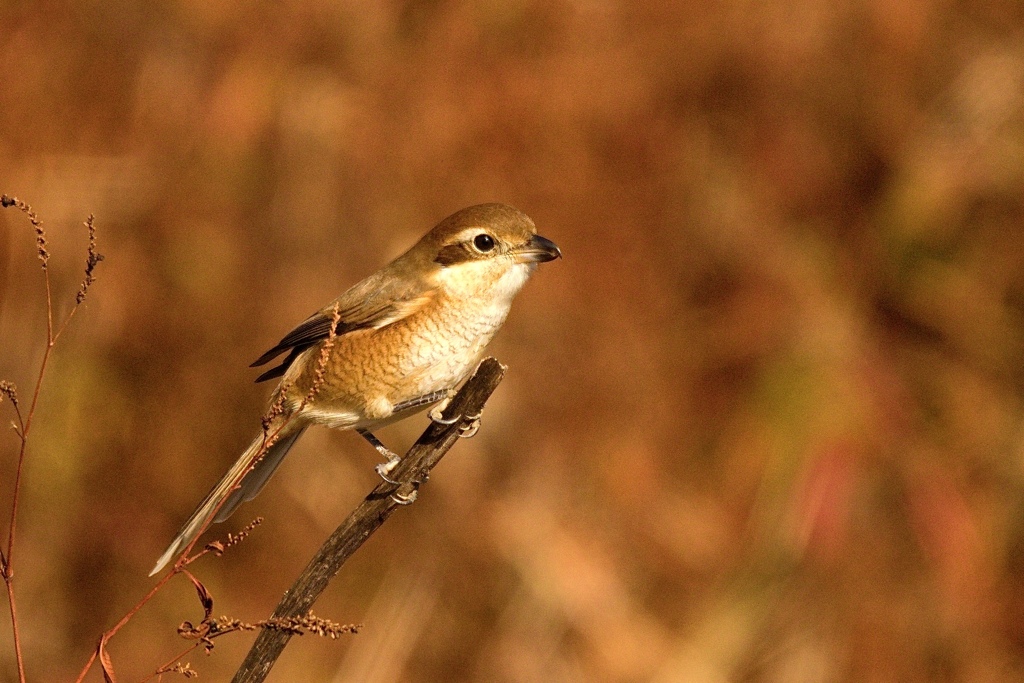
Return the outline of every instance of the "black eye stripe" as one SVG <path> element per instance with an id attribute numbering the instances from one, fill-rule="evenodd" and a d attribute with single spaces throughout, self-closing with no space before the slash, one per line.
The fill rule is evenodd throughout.
<path id="1" fill-rule="evenodd" d="M 468 261 L 483 259 L 497 248 L 497 241 L 488 233 L 479 233 L 471 241 L 462 241 L 442 247 L 435 258 L 435 262 L 445 267 Z"/>
<path id="2" fill-rule="evenodd" d="M 465 243 L 458 243 L 448 245 L 440 249 L 440 250 L 434 261 L 443 266 L 448 266 L 474 259 L 476 255 L 469 249 Z"/>

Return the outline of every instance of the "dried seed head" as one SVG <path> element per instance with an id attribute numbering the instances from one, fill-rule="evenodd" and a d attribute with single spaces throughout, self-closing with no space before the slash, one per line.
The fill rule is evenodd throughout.
<path id="1" fill-rule="evenodd" d="M 224 541 L 216 540 L 206 545 L 204 548 L 219 557 L 229 548 L 238 544 L 244 541 L 254 529 L 264 521 L 262 517 L 257 517 L 236 533 L 229 533 Z"/>
<path id="2" fill-rule="evenodd" d="M 187 621 L 182 623 L 177 630 L 180 636 L 187 640 L 198 641 L 208 653 L 214 648 L 213 638 L 236 631 L 251 631 L 261 628 L 285 632 L 291 635 L 311 634 L 336 639 L 346 634 L 356 634 L 363 627 L 359 624 L 341 624 L 316 616 L 310 611 L 305 616 L 272 618 L 251 623 L 225 616 L 205 619 L 196 626 Z"/>
<path id="3" fill-rule="evenodd" d="M 89 241 L 87 251 L 87 256 L 84 279 L 76 296 L 76 303 L 79 304 L 85 299 L 88 290 L 94 281 L 94 269 L 98 263 L 104 260 L 104 256 L 96 251 L 96 233 L 94 223 L 94 216 L 90 214 L 84 224 L 87 228 Z"/>
<path id="4" fill-rule="evenodd" d="M 46 238 L 42 226 L 42 222 L 28 204 L 14 197 L 3 195 L 0 198 L 0 206 L 5 208 L 10 207 L 14 207 L 24 212 L 33 226 L 36 234 L 37 253 L 39 258 L 42 263 L 42 268 L 46 270 L 48 264 L 49 254 L 47 250 Z"/>
<path id="5" fill-rule="evenodd" d="M 283 631 L 295 635 L 311 634 L 336 639 L 345 634 L 357 634 L 362 625 L 354 624 L 341 624 L 316 616 L 310 611 L 306 615 L 294 617 L 271 618 L 257 623 L 257 625 L 267 629 Z"/>
<path id="6" fill-rule="evenodd" d="M 267 412 L 262 418 L 262 423 L 264 435 L 268 435 L 272 426 L 274 419 L 285 413 L 285 404 L 288 391 L 292 385 L 292 381 L 285 381 L 277 388 L 274 400 Z"/>
<path id="7" fill-rule="evenodd" d="M 301 405 L 304 406 L 310 403 L 316 396 L 319 392 L 323 384 L 327 363 L 329 359 L 331 350 L 335 343 L 337 335 L 337 331 L 340 321 L 340 311 L 339 304 L 335 303 L 333 309 L 332 323 L 328 333 L 328 337 L 320 348 L 320 352 L 314 372 L 314 377 L 313 382 L 306 396 L 302 400 Z"/>
<path id="8" fill-rule="evenodd" d="M 0 383 L 0 396 L 7 396 L 8 398 L 17 409 L 18 406 L 18 401 L 17 390 L 15 384 L 7 380 L 2 380 Z"/>
<path id="9" fill-rule="evenodd" d="M 166 673 L 177 673 L 182 675 L 186 678 L 193 679 L 198 678 L 199 674 L 191 667 L 190 663 L 179 663 L 166 667 L 162 667 L 156 671 L 157 676 Z"/>

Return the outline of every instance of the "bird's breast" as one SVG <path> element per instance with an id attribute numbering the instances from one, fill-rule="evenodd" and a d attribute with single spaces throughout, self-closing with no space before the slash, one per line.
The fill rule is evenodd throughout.
<path id="1" fill-rule="evenodd" d="M 504 321 L 510 307 L 500 302 L 473 300 L 458 302 L 440 296 L 416 313 L 379 329 L 358 330 L 335 338 L 321 375 L 320 386 L 304 411 L 314 421 L 336 427 L 365 426 L 390 417 L 389 407 L 455 386 L 473 369 L 485 347 Z M 303 371 L 295 383 L 296 396 L 305 395 L 316 380 L 315 369 L 319 353 L 314 346 L 305 360 Z"/>
<path id="2" fill-rule="evenodd" d="M 394 337 L 388 340 L 395 350 L 390 370 L 395 373 L 401 392 L 421 395 L 448 388 L 459 382 L 472 368 L 488 343 L 504 321 L 509 308 L 470 301 L 461 303 L 442 300 L 417 314 L 379 331 L 383 338 Z"/>

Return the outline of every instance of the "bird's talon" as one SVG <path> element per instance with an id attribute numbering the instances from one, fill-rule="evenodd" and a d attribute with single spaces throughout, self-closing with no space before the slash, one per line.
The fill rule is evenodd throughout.
<path id="1" fill-rule="evenodd" d="M 375 470 L 380 477 L 386 482 L 397 486 L 401 483 L 387 476 L 396 466 L 400 462 L 400 458 L 397 456 L 389 458 L 388 462 L 380 463 L 375 466 Z"/>
<path id="2" fill-rule="evenodd" d="M 459 427 L 459 438 L 472 438 L 479 431 L 480 423 L 480 419 L 476 418 L 468 423 L 464 424 Z"/>
<path id="3" fill-rule="evenodd" d="M 450 418 L 444 418 L 442 413 L 443 409 L 439 406 L 431 410 L 428 417 L 435 423 L 446 426 L 451 425 L 459 421 L 462 417 L 458 416 Z"/>
<path id="4" fill-rule="evenodd" d="M 482 413 L 480 411 L 474 415 L 467 415 L 462 418 L 467 422 L 459 426 L 459 436 L 462 438 L 471 438 L 476 435 L 480 427 Z"/>
<path id="5" fill-rule="evenodd" d="M 396 504 L 404 506 L 412 504 L 416 500 L 418 492 L 414 489 L 407 495 L 400 494 L 396 492 L 391 494 L 390 497 Z"/>

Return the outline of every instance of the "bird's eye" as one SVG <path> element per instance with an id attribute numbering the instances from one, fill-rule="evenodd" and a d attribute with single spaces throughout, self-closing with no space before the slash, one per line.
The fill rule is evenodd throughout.
<path id="1" fill-rule="evenodd" d="M 490 252 L 495 246 L 495 242 L 493 237 L 486 233 L 481 233 L 474 238 L 473 243 L 477 250 L 481 252 Z"/>

